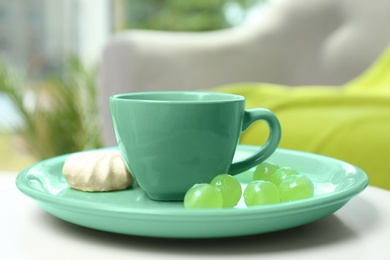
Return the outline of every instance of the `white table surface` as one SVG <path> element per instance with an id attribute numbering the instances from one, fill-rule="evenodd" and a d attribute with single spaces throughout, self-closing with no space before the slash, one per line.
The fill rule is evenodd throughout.
<path id="1" fill-rule="evenodd" d="M 77 226 L 58 219 L 50 215 L 37 206 L 33 200 L 20 192 L 14 185 L 15 174 L 0 174 L 0 260 L 14 260 L 37 259 L 41 260 L 82 259 L 107 259 L 111 260 L 122 259 L 227 259 L 287 259 L 291 260 L 320 259 L 361 259 L 390 260 L 390 192 L 385 190 L 369 186 L 366 190 L 354 198 L 341 209 L 334 214 L 318 221 L 299 227 L 282 231 L 252 236 L 222 239 L 206 239 L 190 240 L 150 238 L 108 233 Z"/>

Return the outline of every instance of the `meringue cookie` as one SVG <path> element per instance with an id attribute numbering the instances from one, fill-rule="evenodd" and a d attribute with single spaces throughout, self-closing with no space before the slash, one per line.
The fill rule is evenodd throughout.
<path id="1" fill-rule="evenodd" d="M 130 173 L 124 163 L 119 151 L 113 150 L 102 150 L 98 151 L 94 151 L 78 153 L 72 155 L 67 158 L 62 169 L 64 176 L 69 186 L 72 188 L 83 191 L 109 191 L 125 189 L 132 185 L 133 179 Z"/>

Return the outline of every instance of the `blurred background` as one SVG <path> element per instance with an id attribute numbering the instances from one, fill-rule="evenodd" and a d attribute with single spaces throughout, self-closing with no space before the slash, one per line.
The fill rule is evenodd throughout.
<path id="1" fill-rule="evenodd" d="M 138 29 L 176 31 L 209 31 L 235 27 L 261 19 L 267 8 L 274 0 L 111 0 L 0 0 L 0 171 L 18 171 L 35 162 L 62 154 L 101 147 L 101 136 L 97 115 L 97 77 L 99 69 L 98 65 L 102 48 L 110 35 L 121 30 Z"/>

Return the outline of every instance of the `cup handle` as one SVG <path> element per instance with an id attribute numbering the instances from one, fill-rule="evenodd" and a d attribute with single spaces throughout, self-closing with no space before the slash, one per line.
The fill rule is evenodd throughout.
<path id="1" fill-rule="evenodd" d="M 281 127 L 279 121 L 273 112 L 267 109 L 261 108 L 257 108 L 255 109 L 245 110 L 244 115 L 243 122 L 242 131 L 244 131 L 253 123 L 258 120 L 263 120 L 268 124 L 270 132 L 268 139 L 264 146 L 261 147 L 259 151 L 255 154 L 246 159 L 232 164 L 229 169 L 228 174 L 234 175 L 247 170 L 259 164 L 269 157 L 276 149 L 278 147 L 281 137 Z"/>

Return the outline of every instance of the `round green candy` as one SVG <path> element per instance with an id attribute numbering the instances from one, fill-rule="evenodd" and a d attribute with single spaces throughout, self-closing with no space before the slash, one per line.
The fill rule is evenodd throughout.
<path id="1" fill-rule="evenodd" d="M 237 204 L 240 199 L 242 195 L 242 188 L 240 182 L 234 177 L 228 174 L 220 174 L 213 178 L 214 179 L 210 182 L 210 186 L 211 185 L 217 189 L 221 194 L 223 199 L 223 207 L 226 208 L 233 207 Z"/>
<path id="2" fill-rule="evenodd" d="M 211 185 L 206 183 L 196 184 L 187 191 L 184 198 L 184 207 L 193 209 L 196 208 L 222 208 L 223 202 L 222 196 L 220 192 L 216 188 Z"/>
<path id="3" fill-rule="evenodd" d="M 296 174 L 298 175 L 293 175 L 286 178 L 280 183 L 279 188 L 280 195 L 281 201 L 285 202 L 290 201 L 294 201 L 313 197 L 314 193 L 314 185 L 312 181 L 306 176 L 301 174 Z"/>
<path id="4" fill-rule="evenodd" d="M 264 163 L 260 163 L 255 169 L 253 176 L 253 180 L 265 180 L 269 181 L 271 177 L 280 167 L 280 166 L 270 162 L 262 162 Z"/>
<path id="5" fill-rule="evenodd" d="M 299 174 L 300 173 L 296 170 L 290 167 L 281 167 L 270 176 L 269 181 L 273 182 L 278 188 L 280 184 L 284 179 L 285 179 L 290 176 Z"/>
<path id="6" fill-rule="evenodd" d="M 279 191 L 276 185 L 269 181 L 260 180 L 256 180 L 249 183 L 245 189 L 243 195 L 245 204 L 248 206 L 253 206 L 271 204 L 278 203 L 280 202 L 280 198 Z"/>

